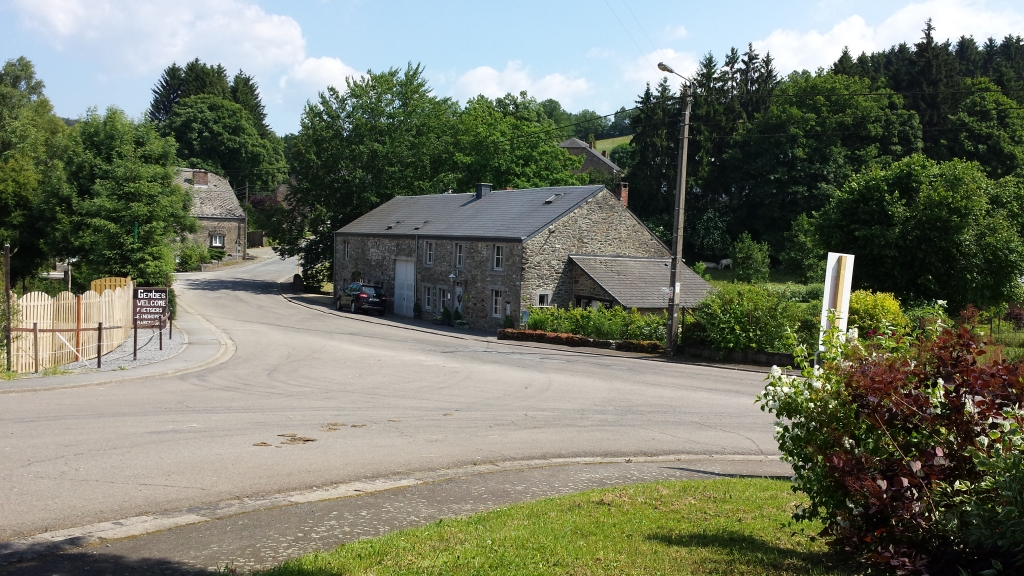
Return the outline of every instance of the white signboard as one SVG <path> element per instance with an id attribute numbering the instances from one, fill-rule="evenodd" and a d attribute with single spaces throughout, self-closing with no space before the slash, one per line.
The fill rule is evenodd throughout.
<path id="1" fill-rule="evenodd" d="M 823 352 L 823 335 L 832 328 L 829 320 L 829 312 L 834 310 L 837 327 L 842 335 L 847 329 L 854 259 L 854 255 L 834 253 L 829 252 L 827 259 L 824 287 L 824 294 L 821 313 L 821 332 L 819 336 L 819 350 Z"/>

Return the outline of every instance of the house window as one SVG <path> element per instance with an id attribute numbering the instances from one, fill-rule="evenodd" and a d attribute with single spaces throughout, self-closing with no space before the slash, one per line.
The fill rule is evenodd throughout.
<path id="1" fill-rule="evenodd" d="M 504 304 L 503 292 L 500 290 L 491 289 L 492 303 L 492 316 L 498 318 L 503 318 L 503 302 Z"/>
<path id="2" fill-rule="evenodd" d="M 443 288 L 439 288 L 439 297 L 438 302 L 440 308 L 448 307 L 450 311 L 452 307 L 449 301 L 449 291 Z"/>
<path id="3" fill-rule="evenodd" d="M 225 235 L 211 235 L 210 239 L 210 243 L 211 247 L 218 248 L 223 248 L 225 245 Z"/>
<path id="4" fill-rule="evenodd" d="M 552 292 L 548 291 L 542 291 L 537 294 L 537 298 L 536 307 L 552 307 Z"/>
<path id="5" fill-rule="evenodd" d="M 464 265 L 464 245 L 460 243 L 455 243 L 455 266 L 461 269 Z"/>
<path id="6" fill-rule="evenodd" d="M 499 245 L 494 246 L 493 270 L 503 270 L 503 246 Z"/>
<path id="7" fill-rule="evenodd" d="M 428 265 L 432 265 L 434 261 L 434 241 L 426 241 L 425 244 L 425 263 Z"/>
<path id="8" fill-rule="evenodd" d="M 350 257 L 350 245 L 348 241 L 344 241 L 344 259 L 349 261 Z"/>
<path id="9" fill-rule="evenodd" d="M 423 287 L 424 295 L 424 307 L 427 309 L 433 309 L 433 297 L 432 299 L 433 292 L 433 288 L 428 286 Z"/>

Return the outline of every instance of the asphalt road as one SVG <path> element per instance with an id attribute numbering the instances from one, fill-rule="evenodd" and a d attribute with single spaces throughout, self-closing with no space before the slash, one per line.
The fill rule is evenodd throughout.
<path id="1" fill-rule="evenodd" d="M 92 523 L 339 483 L 481 463 L 557 457 L 695 454 L 778 455 L 771 419 L 752 403 L 763 382 L 760 374 L 631 358 L 599 356 L 458 339 L 326 314 L 288 302 L 278 293 L 278 282 L 294 273 L 294 263 L 274 259 L 256 265 L 183 278 L 179 284 L 181 299 L 232 338 L 238 349 L 228 361 L 197 372 L 101 386 L 0 395 L 0 541 Z M 289 440 L 285 433 L 316 441 Z"/>

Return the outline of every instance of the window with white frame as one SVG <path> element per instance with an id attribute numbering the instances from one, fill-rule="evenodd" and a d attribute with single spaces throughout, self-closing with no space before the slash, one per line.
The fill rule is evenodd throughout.
<path id="1" fill-rule="evenodd" d="M 217 235 L 215 234 L 210 236 L 210 246 L 216 248 L 223 248 L 225 244 L 225 235 Z"/>
<path id="2" fill-rule="evenodd" d="M 460 243 L 455 243 L 455 266 L 458 268 L 462 268 L 464 265 L 464 245 Z"/>
<path id="3" fill-rule="evenodd" d="M 450 311 L 452 307 L 449 301 L 449 290 L 443 288 L 439 288 L 438 303 L 439 308 L 448 307 Z"/>
<path id="4" fill-rule="evenodd" d="M 433 309 L 433 301 L 432 294 L 433 290 L 432 287 L 424 286 L 423 289 L 424 298 L 423 296 L 424 306 L 425 309 Z"/>
<path id="5" fill-rule="evenodd" d="M 349 241 L 345 241 L 344 244 L 344 259 L 349 261 L 350 257 L 350 245 Z"/>
<path id="6" fill-rule="evenodd" d="M 428 265 L 432 265 L 434 261 L 434 241 L 425 241 L 425 263 Z"/>
<path id="7" fill-rule="evenodd" d="M 503 270 L 503 245 L 494 245 L 493 256 L 493 270 Z"/>
<path id="8" fill-rule="evenodd" d="M 536 307 L 552 307 L 552 291 L 541 291 L 537 293 Z"/>
<path id="9" fill-rule="evenodd" d="M 504 300 L 502 290 L 493 289 L 491 290 L 492 302 L 492 316 L 498 318 L 503 317 L 503 306 Z"/>

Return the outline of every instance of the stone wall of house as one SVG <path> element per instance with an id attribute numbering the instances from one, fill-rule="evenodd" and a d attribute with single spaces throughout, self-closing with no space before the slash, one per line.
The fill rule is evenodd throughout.
<path id="1" fill-rule="evenodd" d="M 551 293 L 552 303 L 565 308 L 573 303 L 575 294 L 573 265 L 568 258 L 570 254 L 593 255 L 616 255 L 664 257 L 669 255 L 669 251 L 611 192 L 604 190 L 550 227 L 525 243 L 523 259 L 524 263 L 520 306 L 524 308 L 537 303 L 538 293 Z"/>
<path id="2" fill-rule="evenodd" d="M 460 308 L 463 317 L 473 328 L 492 329 L 502 328 L 505 314 L 504 303 L 508 303 L 509 313 L 515 320 L 519 318 L 519 295 L 522 265 L 522 244 L 517 242 L 497 242 L 503 249 L 502 266 L 500 270 L 494 269 L 494 241 L 477 241 L 428 238 L 420 237 L 417 261 L 417 298 L 422 304 L 424 317 L 440 315 L 445 304 L 451 309 Z M 492 290 L 501 291 L 503 301 L 497 317 L 493 314 Z M 456 247 L 458 243 L 462 245 L 464 259 L 461 267 L 456 266 Z M 432 303 L 428 309 L 424 290 L 428 288 L 433 290 Z M 433 263 L 427 262 L 428 242 L 433 242 Z M 462 296 L 461 305 L 455 300 L 461 286 Z M 439 299 L 442 289 L 448 293 L 446 301 Z M 453 273 L 457 275 L 454 284 L 450 277 Z"/>
<path id="3" fill-rule="evenodd" d="M 414 258 L 415 243 L 412 239 L 384 237 L 346 236 L 336 235 L 335 240 L 334 292 L 335 296 L 349 284 L 356 281 L 383 286 L 393 304 L 395 295 L 395 259 L 399 257 Z M 348 259 L 345 252 L 346 242 L 348 246 Z M 389 313 L 393 313 L 393 305 Z"/>
<path id="4" fill-rule="evenodd" d="M 431 238 L 403 238 L 348 236 L 338 234 L 335 239 L 335 260 L 334 277 L 335 295 L 353 280 L 382 285 L 393 303 L 395 296 L 395 258 L 415 258 L 416 279 L 415 298 L 421 304 L 424 318 L 440 315 L 444 304 L 453 310 L 458 304 L 454 302 L 460 286 L 462 294 L 461 310 L 463 317 L 473 328 L 494 329 L 502 327 L 504 319 L 504 309 L 497 318 L 492 313 L 492 290 L 502 291 L 503 303 L 508 301 L 510 314 L 515 320 L 520 316 L 519 298 L 522 264 L 522 244 L 517 242 L 499 243 L 504 249 L 502 270 L 495 270 L 493 264 L 495 242 L 484 242 Z M 456 266 L 455 251 L 456 244 L 463 245 L 463 266 Z M 433 262 L 427 262 L 427 242 L 433 242 Z M 431 305 L 427 307 L 425 292 L 427 288 L 432 290 Z M 437 302 L 443 289 L 449 294 L 444 302 Z M 348 259 L 345 258 L 345 246 L 348 242 Z M 449 276 L 456 274 L 454 285 Z"/>
<path id="5" fill-rule="evenodd" d="M 198 217 L 200 227 L 199 231 L 189 236 L 191 240 L 198 243 L 207 248 L 213 247 L 211 243 L 214 235 L 224 235 L 224 244 L 223 248 L 230 257 L 242 258 L 246 251 L 246 223 L 244 219 L 218 219 Z"/>
<path id="6" fill-rule="evenodd" d="M 569 265 L 572 274 L 573 294 L 574 299 L 580 297 L 611 303 L 617 303 L 613 296 L 609 293 L 595 281 L 575 263 L 570 261 Z"/>

